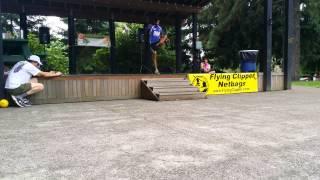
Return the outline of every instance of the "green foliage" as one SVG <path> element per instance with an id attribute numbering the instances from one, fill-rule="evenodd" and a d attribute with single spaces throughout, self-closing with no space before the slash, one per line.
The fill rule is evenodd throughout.
<path id="1" fill-rule="evenodd" d="M 64 43 L 59 40 L 53 40 L 46 49 L 45 49 L 44 45 L 40 44 L 39 41 L 38 37 L 33 33 L 29 33 L 28 36 L 29 46 L 32 53 L 33 54 L 39 55 L 41 58 L 45 63 L 43 68 L 46 70 L 53 70 L 63 72 L 64 74 L 68 74 L 68 65 L 69 65 L 66 50 L 67 52 L 67 47 Z"/>
<path id="2" fill-rule="evenodd" d="M 161 72 L 170 73 L 175 72 L 175 51 L 171 48 L 167 46 L 163 46 L 165 47 L 160 48 L 158 54 L 158 61 L 159 65 L 158 65 Z"/>
<path id="3" fill-rule="evenodd" d="M 65 74 L 68 74 L 69 67 L 68 69 L 69 63 L 66 51 L 67 51 L 67 46 L 60 41 L 56 40 L 52 42 L 51 42 L 49 47 L 46 49 L 47 57 L 46 59 L 48 68 L 54 70 L 59 71 Z"/>
<path id="4" fill-rule="evenodd" d="M 320 2 L 317 0 L 310 0 L 305 2 L 305 8 L 303 12 L 302 11 L 301 33 L 301 55 L 302 73 L 305 74 L 311 74 L 316 73 L 320 71 L 320 40 L 319 42 L 320 36 Z"/>
<path id="5" fill-rule="evenodd" d="M 141 61 L 140 56 L 144 54 L 140 54 L 140 46 L 138 42 L 137 44 L 136 38 L 136 34 L 138 30 L 138 29 L 142 27 L 142 25 L 136 24 L 120 23 L 116 23 L 116 54 L 118 70 L 119 73 L 138 73 L 140 68 Z"/>
<path id="6" fill-rule="evenodd" d="M 175 50 L 175 32 L 174 28 L 168 27 L 170 28 L 166 28 L 166 32 L 168 37 L 170 41 L 170 43 L 166 43 L 166 45 L 162 46 L 159 50 L 158 54 L 158 58 L 159 68 L 161 72 L 167 73 L 171 73 L 175 72 L 176 67 Z"/>
<path id="7" fill-rule="evenodd" d="M 44 46 L 40 44 L 39 40 L 37 35 L 33 33 L 29 33 L 28 36 L 28 41 L 30 49 L 32 53 L 33 54 L 37 54 L 37 55 L 45 53 L 44 52 Z"/>
<path id="8" fill-rule="evenodd" d="M 110 72 L 109 61 L 109 49 L 107 48 L 86 47 L 77 47 L 77 72 L 83 74 L 99 74 L 108 73 Z"/>
<path id="9" fill-rule="evenodd" d="M 320 81 L 297 81 L 293 82 L 293 85 L 296 86 L 302 86 L 311 87 L 320 88 Z"/>
<path id="10" fill-rule="evenodd" d="M 118 73 L 139 73 L 140 69 L 141 62 L 141 58 L 145 58 L 143 53 L 145 49 L 144 44 L 137 43 L 137 33 L 139 28 L 143 28 L 141 24 L 118 23 L 116 31 L 116 44 L 118 68 Z M 158 55 L 158 65 L 161 72 L 170 73 L 174 72 L 175 62 L 175 52 L 173 49 L 172 44 L 168 45 L 169 46 L 164 46 L 159 50 Z M 172 35 L 171 29 L 167 29 L 167 34 Z"/>
<path id="11" fill-rule="evenodd" d="M 200 38 L 204 43 L 205 50 L 210 59 L 214 59 L 215 67 L 222 68 L 229 68 L 236 69 L 239 64 L 239 60 L 238 51 L 242 49 L 254 49 L 263 50 L 264 34 L 264 0 L 249 1 L 229 0 L 211 0 L 211 4 L 199 15 L 200 33 Z M 303 74 L 311 74 L 320 71 L 320 42 L 317 40 L 320 39 L 320 2 L 317 0 L 298 0 L 294 3 L 301 3 L 296 5 L 297 7 L 298 18 L 301 18 L 301 66 Z M 273 0 L 273 58 L 276 64 L 281 64 L 283 60 L 284 34 L 285 13 L 284 6 L 285 0 Z M 304 7 L 301 13 L 299 10 L 300 7 Z"/>
<path id="12" fill-rule="evenodd" d="M 264 0 L 248 1 L 231 0 L 227 1 L 221 0 L 212 0 L 210 5 L 200 14 L 200 38 L 204 43 L 205 50 L 210 59 L 213 59 L 215 64 L 214 66 L 220 69 L 226 68 L 237 69 L 240 63 L 239 60 L 239 50 L 248 49 L 252 49 L 263 50 L 264 34 Z M 283 47 L 284 19 L 284 0 L 273 0 L 273 58 L 280 59 L 283 57 Z"/>

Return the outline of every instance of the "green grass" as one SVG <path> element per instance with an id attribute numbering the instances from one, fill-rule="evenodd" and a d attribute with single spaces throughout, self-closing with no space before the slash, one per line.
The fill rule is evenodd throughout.
<path id="1" fill-rule="evenodd" d="M 291 85 L 298 86 L 302 86 L 311 87 L 320 88 L 320 81 L 296 81 Z"/>

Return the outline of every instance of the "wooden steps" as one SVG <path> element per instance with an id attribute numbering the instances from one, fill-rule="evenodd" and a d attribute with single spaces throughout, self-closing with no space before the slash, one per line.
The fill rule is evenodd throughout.
<path id="1" fill-rule="evenodd" d="M 151 79 L 142 79 L 141 86 L 141 93 L 142 98 L 151 100 L 160 101 L 180 100 L 197 99 L 202 99 L 206 98 L 206 94 L 202 92 L 199 92 L 198 88 L 195 87 L 191 85 L 190 84 L 188 80 L 183 78 L 155 78 Z"/>

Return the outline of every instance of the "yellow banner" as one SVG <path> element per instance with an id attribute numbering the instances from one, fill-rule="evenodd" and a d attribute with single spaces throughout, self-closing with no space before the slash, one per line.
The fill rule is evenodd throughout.
<path id="1" fill-rule="evenodd" d="M 208 94 L 206 95 L 225 94 L 243 93 L 254 92 L 258 92 L 258 77 L 257 73 L 216 73 L 212 74 L 189 74 L 188 77 L 189 81 L 195 86 L 198 87 L 201 92 L 205 92 Z"/>

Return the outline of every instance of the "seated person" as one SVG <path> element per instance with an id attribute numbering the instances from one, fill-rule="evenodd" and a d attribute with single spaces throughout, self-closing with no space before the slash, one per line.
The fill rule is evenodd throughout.
<path id="1" fill-rule="evenodd" d="M 215 73 L 214 69 L 212 72 L 211 70 L 211 66 L 208 62 L 208 58 L 204 57 L 200 65 L 200 69 L 201 73 Z"/>
<path id="2" fill-rule="evenodd" d="M 44 89 L 44 85 L 38 82 L 36 78 L 31 78 L 35 76 L 42 77 L 54 77 L 63 75 L 61 72 L 53 72 L 55 71 L 48 72 L 44 72 L 39 69 L 42 64 L 39 57 L 35 55 L 31 55 L 26 61 L 21 61 L 15 64 L 9 72 L 8 75 L 5 86 L 5 88 L 10 95 L 13 101 L 20 107 L 32 106 L 27 98 L 25 97 L 39 92 Z"/>

